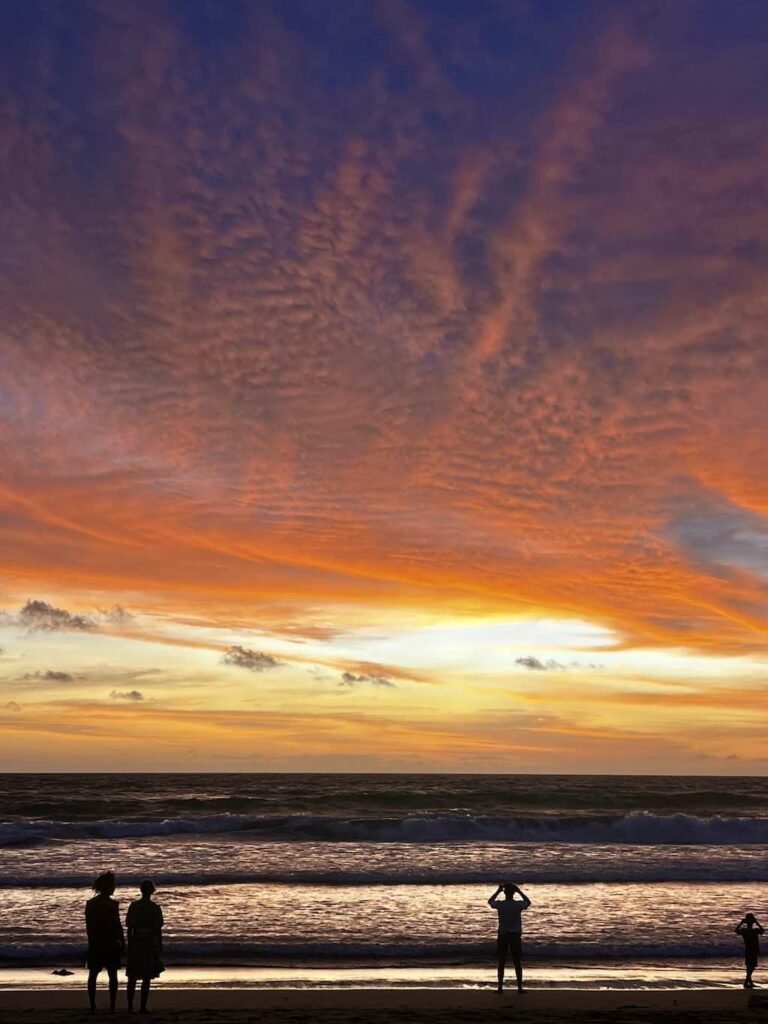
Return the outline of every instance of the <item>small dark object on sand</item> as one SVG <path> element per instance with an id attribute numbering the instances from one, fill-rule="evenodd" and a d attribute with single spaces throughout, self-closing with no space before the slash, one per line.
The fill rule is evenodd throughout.
<path id="1" fill-rule="evenodd" d="M 51 972 L 53 975 L 62 976 L 70 976 L 74 974 L 74 972 L 69 970 L 65 968 L 59 968 L 61 969 L 56 969 Z"/>

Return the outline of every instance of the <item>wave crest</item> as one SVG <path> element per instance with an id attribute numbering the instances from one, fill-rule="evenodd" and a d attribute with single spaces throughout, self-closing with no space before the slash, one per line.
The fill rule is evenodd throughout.
<path id="1" fill-rule="evenodd" d="M 743 845 L 768 843 L 768 818 L 726 817 L 701 817 L 680 813 L 666 816 L 641 811 L 620 815 L 520 816 L 505 818 L 472 816 L 468 814 L 426 814 L 395 818 L 347 818 L 308 815 L 270 816 L 223 814 L 184 818 L 114 821 L 106 820 L 67 822 L 31 819 L 0 824 L 0 846 L 30 846 L 54 840 L 118 839 L 191 834 L 204 835 L 239 833 L 261 840 L 308 840 L 338 842 L 385 842 L 434 844 L 476 841 L 522 843 L 563 843 L 645 845 Z"/>

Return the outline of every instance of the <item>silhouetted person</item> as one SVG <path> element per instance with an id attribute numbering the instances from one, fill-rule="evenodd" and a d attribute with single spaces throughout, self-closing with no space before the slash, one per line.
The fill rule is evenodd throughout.
<path id="1" fill-rule="evenodd" d="M 88 942 L 87 965 L 89 971 L 87 985 L 91 1011 L 95 1012 L 96 979 L 103 968 L 107 970 L 109 981 L 110 1011 L 114 1013 L 118 986 L 117 974 L 120 964 L 121 955 L 125 950 L 125 940 L 119 913 L 119 903 L 111 898 L 116 888 L 115 875 L 110 871 L 99 876 L 92 885 L 96 895 L 86 902 L 85 917 Z"/>
<path id="2" fill-rule="evenodd" d="M 161 961 L 163 916 L 160 906 L 151 900 L 156 888 L 151 880 L 145 880 L 140 884 L 141 898 L 131 903 L 126 916 L 126 925 L 128 940 L 126 967 L 128 1012 L 132 1012 L 137 980 L 141 980 L 141 990 L 140 1005 L 141 1013 L 146 1013 L 151 980 L 159 976 L 165 969 Z"/>
<path id="3" fill-rule="evenodd" d="M 492 897 L 488 901 L 489 905 L 498 912 L 498 935 L 497 942 L 498 964 L 498 991 L 503 992 L 504 977 L 507 953 L 511 953 L 515 969 L 518 992 L 523 992 L 522 949 L 522 914 L 532 903 L 517 885 L 506 883 L 501 883 Z M 498 898 L 503 891 L 505 895 L 504 901 Z M 517 893 L 522 899 L 514 899 Z"/>
<path id="4" fill-rule="evenodd" d="M 734 930 L 743 938 L 744 943 L 746 976 L 743 984 L 743 988 L 753 988 L 752 974 L 758 964 L 760 949 L 759 937 L 764 933 L 764 929 L 753 913 L 747 913 Z"/>

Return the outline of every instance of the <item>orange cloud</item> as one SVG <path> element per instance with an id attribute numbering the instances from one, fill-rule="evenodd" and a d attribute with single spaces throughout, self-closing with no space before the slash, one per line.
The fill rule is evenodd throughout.
<path id="1" fill-rule="evenodd" d="M 267 617 L 296 625 L 322 605 L 376 618 L 378 608 L 479 615 L 531 613 L 586 618 L 612 627 L 624 645 L 675 646 L 717 653 L 766 652 L 765 566 L 759 549 L 768 532 L 763 411 L 768 398 L 764 337 L 766 237 L 762 100 L 750 85 L 751 35 L 712 64 L 706 49 L 681 56 L 678 16 L 589 22 L 575 48 L 566 43 L 527 88 L 505 61 L 476 62 L 491 28 L 538 40 L 535 13 L 480 14 L 470 31 L 445 15 L 442 50 L 414 7 L 369 16 L 388 44 L 348 70 L 353 87 L 333 80 L 336 55 L 267 8 L 252 10 L 231 49 L 226 87 L 210 79 L 206 58 L 171 11 L 127 10 L 114 20 L 87 4 L 97 108 L 71 109 L 65 69 L 21 54 L 23 88 L 9 112 L 1 182 L 8 201 L 0 305 L 6 336 L 0 400 L 0 567 L 10 596 L 33 584 L 75 595 L 130 594 L 136 607 L 242 622 Z M 733 539 L 746 513 L 754 544 Z"/>

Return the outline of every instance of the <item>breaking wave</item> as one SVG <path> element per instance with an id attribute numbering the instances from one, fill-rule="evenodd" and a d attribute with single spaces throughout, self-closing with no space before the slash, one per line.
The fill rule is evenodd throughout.
<path id="1" fill-rule="evenodd" d="M 184 835 L 241 834 L 243 839 L 341 842 L 456 843 L 468 841 L 648 845 L 731 845 L 768 844 L 768 818 L 711 816 L 703 817 L 680 813 L 665 816 L 639 810 L 625 815 L 518 816 L 503 818 L 453 814 L 421 814 L 398 818 L 346 818 L 314 815 L 260 816 L 221 814 L 196 817 L 118 821 L 102 820 L 66 822 L 32 819 L 0 824 L 0 846 L 32 846 L 56 840 L 77 840 Z"/>

